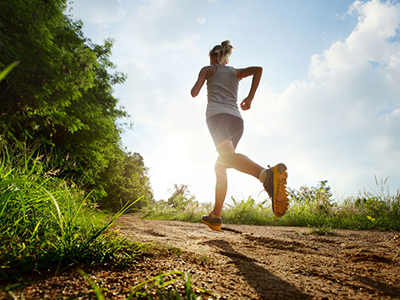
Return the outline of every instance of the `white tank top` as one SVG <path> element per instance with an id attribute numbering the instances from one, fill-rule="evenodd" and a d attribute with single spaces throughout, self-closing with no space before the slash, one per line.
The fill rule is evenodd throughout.
<path id="1" fill-rule="evenodd" d="M 207 96 L 208 100 L 206 114 L 206 119 L 214 115 L 224 113 L 233 115 L 242 119 L 241 115 L 238 109 L 237 102 L 237 98 L 238 88 L 239 82 L 234 72 L 233 68 L 228 66 L 214 64 L 217 68 L 217 72 L 213 76 L 207 80 L 207 90 L 208 92 Z"/>

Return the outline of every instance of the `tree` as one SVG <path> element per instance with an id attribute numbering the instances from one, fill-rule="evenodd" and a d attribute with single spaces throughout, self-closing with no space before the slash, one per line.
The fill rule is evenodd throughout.
<path id="1" fill-rule="evenodd" d="M 195 196 L 191 195 L 189 189 L 187 185 L 181 184 L 180 185 L 174 184 L 174 188 L 172 196 L 168 198 L 167 203 L 170 206 L 179 210 L 185 209 L 189 203 L 191 203 L 195 201 Z"/>
<path id="2" fill-rule="evenodd" d="M 95 67 L 98 63 L 95 52 L 85 44 L 80 22 L 72 22 L 62 13 L 66 7 L 65 1 L 57 0 L 48 1 L 36 0 L 29 1 L 17 0 L 0 2 L 0 69 L 14 61 L 20 61 L 20 65 L 1 84 L 1 116 L 4 136 L 19 138 L 25 134 L 32 135 L 41 135 L 48 140 L 56 130 L 55 126 L 62 126 L 73 132 L 85 126 L 77 117 L 66 113 L 65 109 L 82 99 L 82 92 L 87 90 L 93 86 L 95 74 Z"/>
<path id="3" fill-rule="evenodd" d="M 63 169 L 58 175 L 77 181 L 88 190 L 95 189 L 98 196 L 117 194 L 120 199 L 124 198 L 110 188 L 119 188 L 109 182 L 118 181 L 118 175 L 133 181 L 131 177 L 121 175 L 120 171 L 110 172 L 114 168 L 111 164 L 121 163 L 125 167 L 142 161 L 133 155 L 124 153 L 121 149 L 121 127 L 117 125 L 117 120 L 128 116 L 123 108 L 118 106 L 118 101 L 113 95 L 113 85 L 124 83 L 125 75 L 115 71 L 116 67 L 110 60 L 113 41 L 109 38 L 101 45 L 93 44 L 82 32 L 82 21 L 72 21 L 65 13 L 67 7 L 66 0 L 9 0 L 0 2 L 0 71 L 15 61 L 21 62 L 4 80 L 0 81 L 0 138 L 9 141 L 33 141 L 41 145 L 40 150 L 52 153 L 57 167 Z M 142 175 L 138 177 L 137 182 L 143 181 L 148 189 L 149 184 Z M 141 165 L 142 173 L 145 174 L 145 167 Z M 112 178 L 110 174 L 114 174 L 117 178 Z"/>
<path id="4" fill-rule="evenodd" d="M 101 181 L 103 185 L 102 187 L 106 194 L 101 203 L 101 205 L 109 210 L 114 211 L 118 210 L 128 203 L 140 199 L 133 207 L 133 209 L 139 209 L 146 203 L 153 200 L 153 195 L 148 174 L 148 169 L 145 165 L 142 156 L 138 153 L 127 153 L 119 149 L 116 155 L 102 175 Z"/>

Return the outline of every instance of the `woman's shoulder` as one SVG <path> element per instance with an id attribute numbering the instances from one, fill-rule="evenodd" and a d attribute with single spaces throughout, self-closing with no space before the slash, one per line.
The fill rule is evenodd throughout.
<path id="1" fill-rule="evenodd" d="M 232 66 L 225 66 L 231 70 L 238 80 L 239 80 L 240 73 L 241 69 L 236 68 Z"/>
<path id="2" fill-rule="evenodd" d="M 207 71 L 214 68 L 214 65 L 207 65 L 209 66 L 205 66 L 200 70 L 204 71 Z"/>
<path id="3" fill-rule="evenodd" d="M 215 75 L 218 69 L 217 66 L 213 65 L 209 65 L 211 66 L 206 66 L 202 68 L 201 72 L 204 72 L 206 75 L 206 79 L 208 79 Z"/>

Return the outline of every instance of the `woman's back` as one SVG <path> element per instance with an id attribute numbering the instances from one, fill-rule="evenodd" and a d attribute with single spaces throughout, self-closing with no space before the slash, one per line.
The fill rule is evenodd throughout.
<path id="1" fill-rule="evenodd" d="M 228 113 L 241 118 L 240 112 L 239 112 L 237 104 L 237 97 L 239 81 L 235 74 L 234 68 L 224 65 L 214 64 L 217 69 L 214 75 L 210 77 L 207 81 L 207 87 L 208 95 L 207 93 L 208 102 L 206 116 L 207 118 L 217 114 L 224 113 Z"/>

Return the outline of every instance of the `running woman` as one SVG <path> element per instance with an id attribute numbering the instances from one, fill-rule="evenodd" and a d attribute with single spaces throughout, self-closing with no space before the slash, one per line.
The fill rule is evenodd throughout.
<path id="1" fill-rule="evenodd" d="M 237 97 L 239 81 L 244 78 L 252 76 L 252 83 L 248 96 L 241 102 L 240 106 L 243 111 L 249 110 L 260 81 L 262 73 L 262 67 L 251 67 L 240 69 L 227 66 L 233 48 L 229 41 L 225 41 L 217 45 L 209 52 L 210 66 L 206 66 L 201 69 L 196 82 L 191 90 L 192 97 L 196 97 L 207 80 L 208 100 L 206 115 L 206 121 L 210 132 L 219 155 L 215 167 L 216 176 L 215 203 L 213 211 L 208 215 L 202 216 L 202 222 L 214 230 L 221 230 L 221 212 L 227 192 L 227 168 L 233 168 L 241 172 L 251 175 L 260 180 L 272 201 L 272 208 L 276 217 L 283 217 L 288 207 L 288 196 L 286 190 L 287 168 L 282 162 L 271 168 L 265 168 L 259 165 L 244 155 L 234 152 L 243 133 L 243 120 L 237 105 Z"/>

